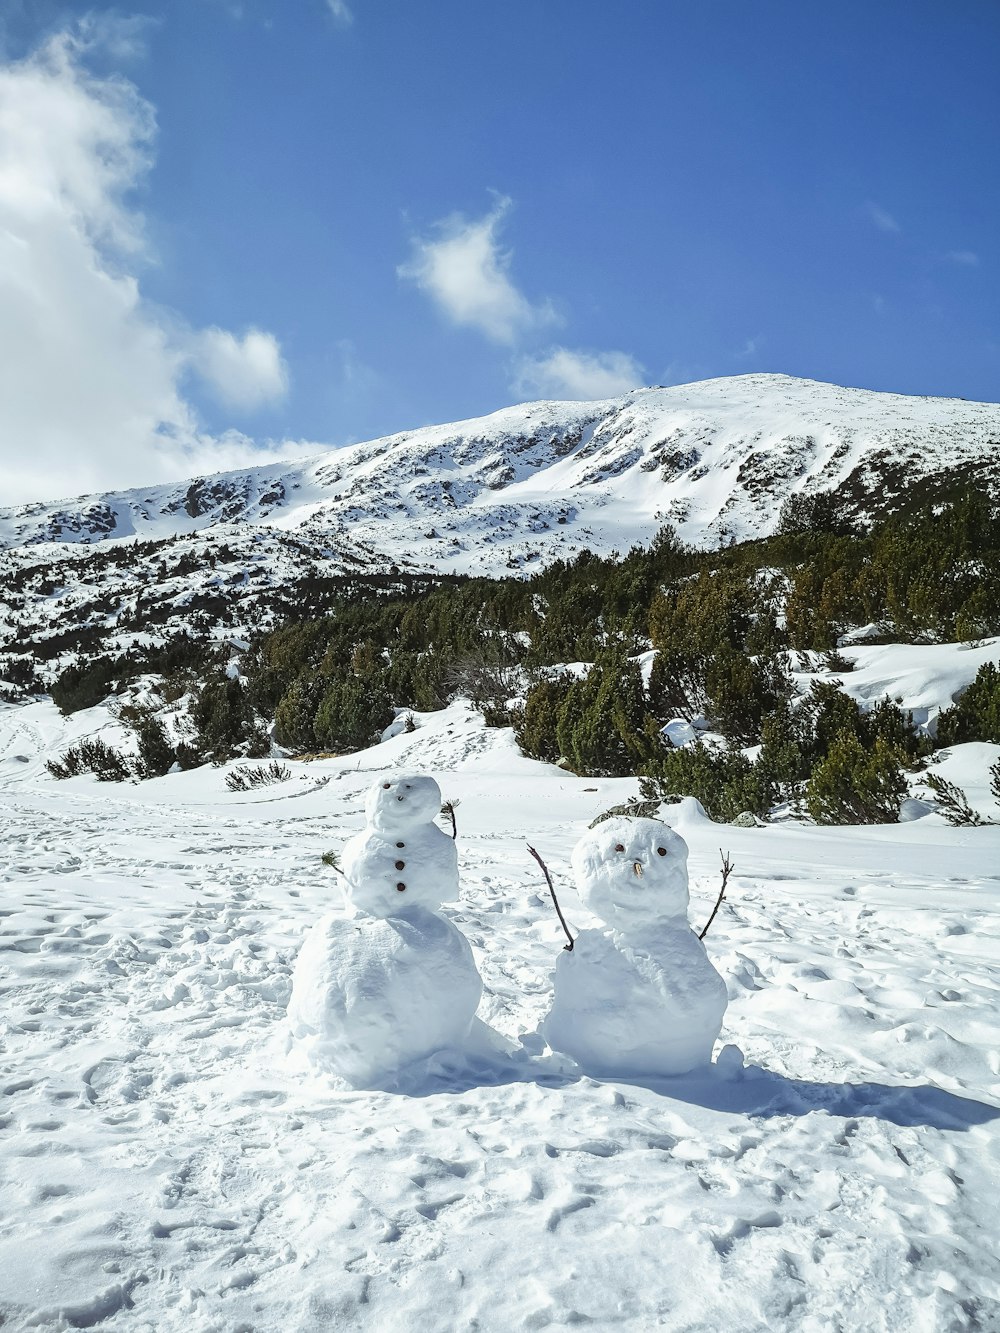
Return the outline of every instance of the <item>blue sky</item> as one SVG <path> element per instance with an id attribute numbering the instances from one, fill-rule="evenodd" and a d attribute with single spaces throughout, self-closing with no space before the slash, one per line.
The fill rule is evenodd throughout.
<path id="1" fill-rule="evenodd" d="M 626 0 L 616 6 L 589 0 L 292 0 L 176 0 L 130 9 L 6 0 L 0 31 L 0 258 L 0 449 L 18 453 L 0 501 L 178 476 L 282 453 L 485 412 L 525 397 L 603 397 L 641 383 L 670 383 L 764 370 L 907 393 L 1000 399 L 1000 285 L 998 281 L 1000 5 L 976 1 Z"/>

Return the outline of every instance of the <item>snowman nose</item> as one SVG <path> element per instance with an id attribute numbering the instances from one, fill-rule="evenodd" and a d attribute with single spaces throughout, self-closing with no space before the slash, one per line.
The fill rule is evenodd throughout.
<path id="1" fill-rule="evenodd" d="M 633 871 L 636 876 L 641 878 L 644 872 L 642 863 L 639 859 L 633 862 Z"/>

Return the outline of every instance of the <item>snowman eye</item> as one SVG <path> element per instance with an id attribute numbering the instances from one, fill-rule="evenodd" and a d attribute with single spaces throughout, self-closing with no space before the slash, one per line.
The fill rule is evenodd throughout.
<path id="1" fill-rule="evenodd" d="M 667 855 L 666 849 L 662 847 L 658 847 L 656 850 L 658 855 L 663 856 Z"/>
<path id="2" fill-rule="evenodd" d="M 383 789 L 388 790 L 390 789 L 391 785 L 389 782 L 383 784 Z"/>
<path id="3" fill-rule="evenodd" d="M 620 853 L 625 851 L 624 845 L 619 843 L 615 847 L 615 851 Z"/>

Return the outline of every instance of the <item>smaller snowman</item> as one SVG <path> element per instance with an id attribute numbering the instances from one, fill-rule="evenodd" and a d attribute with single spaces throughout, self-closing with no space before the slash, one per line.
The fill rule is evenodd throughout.
<path id="1" fill-rule="evenodd" d="M 580 840 L 571 856 L 580 901 L 605 923 L 605 928 L 584 930 L 557 961 L 553 1004 L 541 1030 L 552 1049 L 570 1055 L 585 1072 L 595 1076 L 630 1077 L 678 1075 L 709 1064 L 727 1005 L 727 987 L 707 957 L 705 947 L 688 924 L 687 846 L 684 840 L 663 823 L 654 819 L 618 817 L 603 821 Z"/>
<path id="2" fill-rule="evenodd" d="M 295 966 L 288 1013 L 294 1037 L 315 1064 L 357 1088 L 392 1089 L 403 1070 L 431 1056 L 461 1048 L 469 1037 L 483 986 L 469 944 L 459 930 L 436 911 L 443 902 L 459 898 L 456 843 L 432 822 L 441 809 L 441 792 L 435 779 L 422 775 L 401 775 L 384 778 L 371 787 L 366 800 L 367 829 L 347 842 L 342 857 L 348 909 L 328 913 L 308 932 Z"/>

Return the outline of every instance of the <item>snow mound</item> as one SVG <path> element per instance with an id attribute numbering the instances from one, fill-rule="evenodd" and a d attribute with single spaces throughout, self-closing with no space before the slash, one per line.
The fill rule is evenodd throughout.
<path id="1" fill-rule="evenodd" d="M 660 820 L 620 817 L 604 821 L 584 835 L 573 851 L 572 864 L 581 901 L 611 929 L 582 931 L 574 946 L 558 958 L 552 1007 L 542 1030 L 552 1048 L 567 1053 L 590 1075 L 673 1076 L 709 1064 L 727 1006 L 727 987 L 709 961 L 704 946 L 688 925 L 687 844 Z"/>
<path id="2" fill-rule="evenodd" d="M 293 1035 L 314 1065 L 358 1088 L 387 1090 L 397 1086 L 404 1070 L 434 1054 L 462 1046 L 468 1039 L 483 987 L 469 945 L 451 923 L 429 911 L 414 907 L 406 915 L 383 920 L 363 916 L 349 921 L 336 911 L 325 916 L 308 932 L 295 966 L 288 1013 Z"/>

